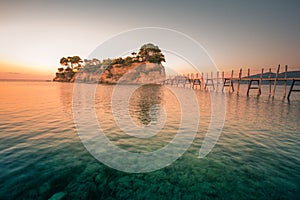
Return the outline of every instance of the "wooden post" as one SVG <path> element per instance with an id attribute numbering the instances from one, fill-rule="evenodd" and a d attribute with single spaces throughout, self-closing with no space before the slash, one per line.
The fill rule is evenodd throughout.
<path id="1" fill-rule="evenodd" d="M 223 70 L 222 73 L 222 82 L 223 84 L 222 89 L 222 93 L 224 91 L 225 81 L 225 75 Z"/>
<path id="2" fill-rule="evenodd" d="M 269 98 L 271 95 L 271 71 L 272 73 L 271 68 L 269 68 L 269 76 L 268 74 L 269 82 Z"/>
<path id="3" fill-rule="evenodd" d="M 259 82 L 258 89 L 258 93 L 257 94 L 258 96 L 261 95 L 261 86 L 263 78 L 264 68 L 262 68 L 262 69 Z"/>
<path id="4" fill-rule="evenodd" d="M 214 86 L 213 77 L 213 72 L 211 72 L 211 83 L 213 87 L 213 90 L 215 90 Z"/>
<path id="5" fill-rule="evenodd" d="M 278 65 L 278 66 L 275 79 L 274 82 L 273 91 L 272 96 L 274 99 L 276 89 L 276 85 L 279 73 L 280 69 L 280 65 Z"/>
<path id="6" fill-rule="evenodd" d="M 241 68 L 239 73 L 238 86 L 237 90 L 237 94 L 239 94 L 240 84 L 241 79 L 242 75 L 242 68 Z"/>
<path id="7" fill-rule="evenodd" d="M 247 75 L 249 79 L 250 77 L 250 68 L 248 68 L 248 70 Z M 248 84 L 250 84 L 250 80 L 248 80 Z"/>
<path id="8" fill-rule="evenodd" d="M 193 85 L 194 81 L 193 83 L 194 76 L 192 72 L 190 76 L 191 78 L 190 77 L 191 81 L 191 88 L 195 89 L 194 88 L 194 83 Z"/>
<path id="9" fill-rule="evenodd" d="M 204 88 L 204 73 L 202 71 L 201 81 L 201 85 L 200 89 Z"/>
<path id="10" fill-rule="evenodd" d="M 219 77 L 219 71 L 217 71 L 217 78 L 216 79 L 217 81 L 216 84 L 217 82 L 216 89 L 218 91 Z"/>
<path id="11" fill-rule="evenodd" d="M 189 73 L 185 79 L 185 84 L 189 84 L 189 85 L 191 89 L 191 81 Z"/>
<path id="12" fill-rule="evenodd" d="M 196 77 L 197 81 L 196 79 L 197 83 L 200 79 L 199 78 L 199 73 L 196 74 Z M 201 82 L 199 85 L 199 86 L 201 90 Z"/>
<path id="13" fill-rule="evenodd" d="M 207 90 L 207 86 L 208 78 L 208 71 L 206 74 L 206 78 L 204 88 L 205 92 Z"/>
<path id="14" fill-rule="evenodd" d="M 233 82 L 232 78 L 233 80 L 234 70 L 232 70 L 230 83 L 230 87 L 232 90 L 233 93 L 234 91 Z"/>
<path id="15" fill-rule="evenodd" d="M 287 97 L 286 96 L 287 80 L 287 73 L 288 67 L 286 64 L 285 69 L 284 82 L 284 94 L 283 98 Z"/>
<path id="16" fill-rule="evenodd" d="M 225 75 L 223 70 L 222 75 L 222 79 L 224 82 Z"/>

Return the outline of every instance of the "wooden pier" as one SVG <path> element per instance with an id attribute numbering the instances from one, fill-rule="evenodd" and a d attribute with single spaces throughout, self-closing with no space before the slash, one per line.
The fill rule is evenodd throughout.
<path id="1" fill-rule="evenodd" d="M 248 84 L 247 91 L 248 96 L 251 90 L 257 90 L 257 94 L 259 97 L 262 93 L 262 84 L 264 83 L 268 85 L 268 89 L 269 97 L 274 98 L 278 82 L 283 82 L 284 87 L 284 91 L 283 98 L 290 100 L 290 97 L 293 92 L 300 92 L 300 89 L 295 89 L 296 83 L 300 83 L 300 77 L 287 77 L 288 69 L 287 64 L 283 73 L 285 77 L 279 77 L 280 71 L 280 65 L 278 65 L 276 73 L 272 73 L 271 67 L 268 72 L 264 74 L 264 68 L 262 68 L 260 73 L 256 73 L 255 75 L 251 75 L 249 68 L 246 76 L 243 76 L 243 71 L 244 70 L 240 69 L 237 77 L 234 76 L 234 70 L 232 70 L 230 76 L 226 77 L 224 72 L 222 72 L 222 76 L 220 77 L 218 72 L 216 72 L 216 78 L 213 77 L 213 72 L 205 74 L 207 75 L 204 78 L 204 73 L 199 73 L 193 74 L 193 73 L 174 76 L 167 79 L 162 82 L 162 84 L 167 85 L 171 85 L 180 86 L 197 89 L 199 85 L 199 89 L 208 90 L 209 87 L 212 90 L 218 91 L 219 85 L 220 83 L 222 87 L 222 93 L 227 86 L 229 92 L 236 92 L 238 95 L 240 92 L 240 85 L 244 83 L 244 84 Z M 287 93 L 287 82 L 291 82 L 289 89 L 288 96 Z M 237 89 L 235 89 L 234 84 L 237 84 Z"/>

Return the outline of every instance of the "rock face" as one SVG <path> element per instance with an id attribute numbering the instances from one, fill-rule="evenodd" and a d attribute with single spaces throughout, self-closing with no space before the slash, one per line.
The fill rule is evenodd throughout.
<path id="1" fill-rule="evenodd" d="M 160 64 L 152 63 L 146 62 L 148 63 L 134 63 L 131 65 L 127 67 L 123 67 L 118 65 L 113 66 L 111 69 L 105 71 L 101 76 L 100 81 L 103 83 L 134 83 L 138 84 L 149 83 L 157 83 L 165 79 L 165 71 L 164 67 Z"/>
<path id="2" fill-rule="evenodd" d="M 160 64 L 147 62 L 141 62 L 137 63 L 133 63 L 129 66 L 125 66 L 118 64 L 113 65 L 108 67 L 104 69 L 100 69 L 95 72 L 88 72 L 83 69 L 79 72 L 72 74 L 74 75 L 64 73 L 64 75 L 60 75 L 63 73 L 57 73 L 54 81 L 74 82 L 75 80 L 79 82 L 100 83 L 117 84 L 115 83 L 134 84 L 159 83 L 164 80 L 166 76 L 164 67 Z"/>

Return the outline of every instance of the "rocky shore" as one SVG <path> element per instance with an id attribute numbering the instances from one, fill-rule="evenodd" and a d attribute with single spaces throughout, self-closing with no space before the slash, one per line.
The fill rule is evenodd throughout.
<path id="1" fill-rule="evenodd" d="M 84 68 L 81 69 L 77 72 L 70 71 L 68 72 L 57 72 L 55 77 L 52 81 L 63 82 L 74 82 L 76 79 L 76 82 L 99 83 L 116 84 L 116 83 L 133 84 L 158 83 L 165 79 L 166 74 L 165 69 L 161 63 L 139 62 L 137 63 L 133 63 L 127 66 L 122 65 L 120 64 L 116 64 L 111 66 L 100 68 L 94 71 L 90 71 Z"/>
<path id="2" fill-rule="evenodd" d="M 82 60 L 79 56 L 73 56 L 63 57 L 59 60 L 62 67 L 59 68 L 53 81 L 64 82 L 74 82 L 101 83 L 114 84 L 118 83 L 131 84 L 159 83 L 164 80 L 166 76 L 165 69 L 161 63 L 165 62 L 165 58 L 158 46 L 149 43 L 141 46 L 141 47 L 138 53 L 132 51 L 131 55 L 124 58 L 121 57 L 112 59 L 108 58 L 101 61 L 95 58 L 90 60 L 86 59 Z"/>

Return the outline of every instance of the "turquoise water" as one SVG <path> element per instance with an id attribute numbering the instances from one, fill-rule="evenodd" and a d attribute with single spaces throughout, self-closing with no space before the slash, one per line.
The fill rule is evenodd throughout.
<path id="1" fill-rule="evenodd" d="M 299 121 L 300 113 L 300 96 L 292 95 L 290 103 L 282 99 L 282 86 L 278 86 L 277 96 L 273 99 L 268 99 L 267 88 L 263 88 L 263 95 L 257 99 L 254 91 L 250 97 L 245 96 L 245 85 L 239 95 L 227 93 L 226 119 L 222 133 L 216 145 L 207 157 L 201 159 L 197 157 L 210 120 L 210 97 L 209 92 L 197 91 L 201 115 L 198 133 L 193 143 L 185 154 L 169 166 L 153 172 L 132 174 L 115 170 L 104 165 L 90 155 L 83 145 L 78 135 L 73 121 L 72 104 L 72 94 L 73 84 L 46 82 L 1 82 L 0 83 L 0 181 L 0 199 L 47 199 L 55 195 L 61 194 L 66 199 L 300 199 L 300 125 Z M 163 132 L 148 140 L 134 138 L 124 135 L 114 122 L 111 115 L 110 94 L 114 86 L 101 86 L 97 88 L 96 101 L 96 107 L 98 119 L 109 138 L 121 148 L 135 152 L 144 152 L 156 150 L 167 144 L 174 136 L 179 125 L 180 113 L 179 104 L 168 90 L 161 86 L 147 86 L 140 89 L 132 96 L 129 106 L 129 111 L 135 124 L 146 125 L 151 122 L 148 112 L 152 104 L 163 104 L 169 114 Z"/>

